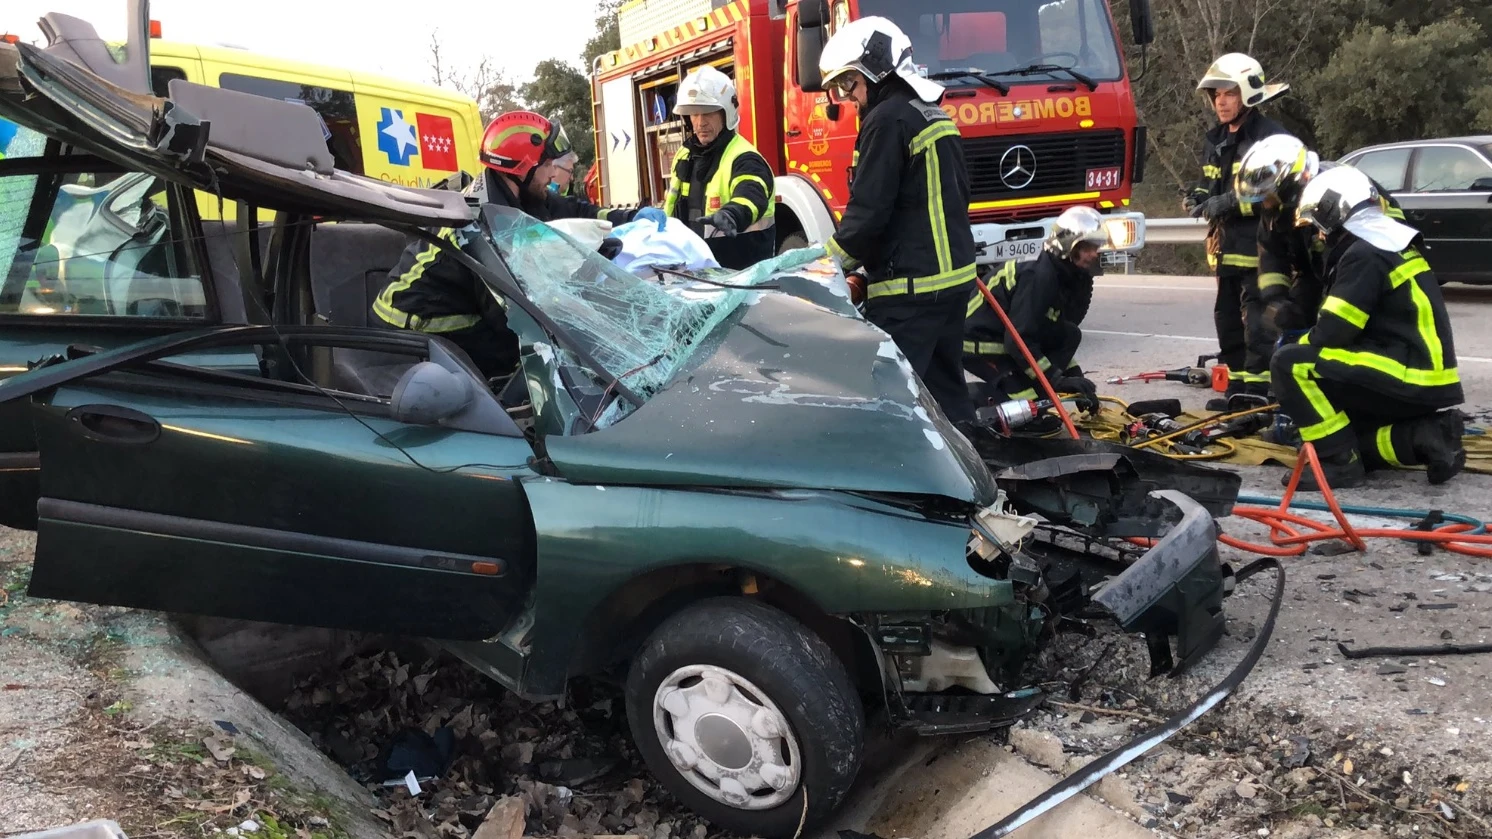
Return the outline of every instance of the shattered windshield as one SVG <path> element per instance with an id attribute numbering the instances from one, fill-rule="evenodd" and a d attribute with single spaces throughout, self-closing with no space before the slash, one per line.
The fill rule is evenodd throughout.
<path id="1" fill-rule="evenodd" d="M 557 229 L 517 211 L 503 210 L 496 215 L 492 239 L 527 297 L 568 333 L 568 337 L 645 401 L 668 384 L 718 325 L 765 287 L 772 275 L 808 264 L 824 255 L 821 247 L 794 250 L 738 273 L 715 268 L 694 274 L 722 285 L 673 277 L 666 280 L 645 279 L 629 273 Z M 618 420 L 634 409 L 626 400 L 615 400 L 596 423 L 603 427 Z M 575 355 L 561 349 L 565 365 L 580 367 Z"/>

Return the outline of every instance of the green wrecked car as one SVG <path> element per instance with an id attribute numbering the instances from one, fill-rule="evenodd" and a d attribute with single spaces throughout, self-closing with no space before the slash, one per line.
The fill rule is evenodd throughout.
<path id="1" fill-rule="evenodd" d="M 1236 477 L 1084 441 L 967 440 L 945 420 L 893 344 L 849 305 L 843 277 L 818 249 L 794 250 L 742 274 L 653 282 L 631 276 L 553 228 L 511 211 L 470 207 L 459 192 L 404 189 L 332 169 L 316 114 L 307 106 L 173 81 L 170 99 L 151 97 L 142 67 L 73 50 L 93 34 L 85 22 L 54 16 L 54 46 L 0 45 L 0 116 L 15 123 L 0 180 L 0 523 L 38 531 L 32 596 L 431 638 L 525 698 L 561 698 L 571 678 L 608 673 L 624 681 L 630 726 L 651 769 L 682 801 L 727 830 L 780 837 L 829 817 L 857 777 L 868 720 L 930 733 L 997 729 L 1043 701 L 1021 669 L 1067 611 L 1094 608 L 1147 637 L 1158 671 L 1193 662 L 1219 638 L 1228 573 L 1215 551 L 1216 524 L 1237 491 Z M 459 251 L 506 307 L 523 352 L 520 375 L 488 383 L 451 343 L 369 324 L 368 308 L 411 235 L 460 227 Z M 1035 546 L 1038 518 L 1090 535 L 1159 537 L 1141 558 L 1095 576 L 1062 569 Z M 193 190 L 219 194 L 239 222 L 201 222 Z M 259 207 L 278 211 L 274 224 L 257 224 Z"/>

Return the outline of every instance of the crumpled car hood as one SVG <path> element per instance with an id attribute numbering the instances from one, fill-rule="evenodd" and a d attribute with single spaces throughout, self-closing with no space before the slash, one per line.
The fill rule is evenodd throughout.
<path id="1" fill-rule="evenodd" d="M 887 335 L 856 316 L 836 312 L 781 291 L 767 292 L 730 315 L 696 350 L 687 367 L 640 408 L 614 425 L 575 437 L 546 437 L 546 452 L 562 476 L 577 483 L 685 486 L 790 488 L 935 495 L 982 504 L 992 503 L 997 489 L 992 476 L 967 440 L 945 419 Z M 797 287 L 811 291 L 811 281 Z"/>

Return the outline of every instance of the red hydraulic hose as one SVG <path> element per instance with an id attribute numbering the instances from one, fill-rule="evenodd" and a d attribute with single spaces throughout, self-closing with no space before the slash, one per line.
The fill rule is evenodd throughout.
<path id="1" fill-rule="evenodd" d="M 987 303 L 998 316 L 1007 331 L 1007 335 L 1013 336 L 1016 343 L 1042 388 L 1051 400 L 1069 435 L 1078 440 L 1080 436 L 1060 397 L 1041 370 L 1037 362 L 1014 326 L 982 280 L 976 277 L 974 282 Z"/>

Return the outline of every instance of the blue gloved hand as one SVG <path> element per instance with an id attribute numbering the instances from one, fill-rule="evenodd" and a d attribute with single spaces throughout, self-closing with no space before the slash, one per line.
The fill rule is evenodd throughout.
<path id="1" fill-rule="evenodd" d="M 633 217 L 633 221 L 644 220 L 656 222 L 658 226 L 659 231 L 662 232 L 666 229 L 668 217 L 661 209 L 650 207 L 644 207 L 636 212 Z"/>

